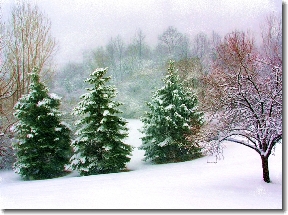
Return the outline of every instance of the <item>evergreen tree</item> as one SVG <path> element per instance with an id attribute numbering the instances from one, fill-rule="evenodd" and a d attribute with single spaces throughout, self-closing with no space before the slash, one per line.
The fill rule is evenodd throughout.
<path id="1" fill-rule="evenodd" d="M 71 168 L 78 171 L 82 175 L 102 174 L 103 173 L 119 172 L 125 168 L 125 164 L 131 160 L 127 155 L 131 155 L 132 147 L 124 143 L 122 140 L 128 136 L 126 124 L 127 122 L 116 114 L 122 113 L 118 109 L 121 103 L 112 100 L 116 95 L 116 88 L 109 85 L 105 85 L 110 79 L 110 77 L 104 77 L 107 72 L 107 69 L 98 69 L 90 75 L 90 77 L 85 81 L 94 86 L 87 89 L 89 92 L 81 96 L 81 100 L 78 105 L 74 110 L 73 114 L 83 116 L 76 124 L 80 126 L 76 133 L 77 137 L 72 143 L 74 154 L 71 158 Z"/>
<path id="2" fill-rule="evenodd" d="M 13 145 L 16 151 L 16 156 L 17 160 L 14 165 L 15 172 L 20 174 L 25 179 L 44 179 L 51 178 L 63 175 L 64 171 L 64 165 L 69 162 L 70 144 L 70 129 L 60 120 L 61 114 L 58 110 L 60 103 L 60 98 L 54 94 L 48 94 L 48 89 L 39 79 L 38 70 L 34 69 L 30 75 L 31 79 L 31 83 L 29 89 L 29 93 L 24 96 L 16 103 L 14 115 L 18 120 L 15 126 L 15 129 L 17 140 Z"/>
<path id="3" fill-rule="evenodd" d="M 152 97 L 152 102 L 147 103 L 150 111 L 146 112 L 144 117 L 140 118 L 144 125 L 141 132 L 145 135 L 142 138 L 142 144 L 139 149 L 145 150 L 145 160 L 151 160 L 156 163 L 162 163 L 184 161 L 193 159 L 201 156 L 201 149 L 192 140 L 191 136 L 197 133 L 197 132 L 203 123 L 203 113 L 197 111 L 197 100 L 196 96 L 186 89 L 180 81 L 174 66 L 174 62 L 171 61 L 168 69 L 168 73 L 163 80 L 164 86 L 156 91 Z"/>

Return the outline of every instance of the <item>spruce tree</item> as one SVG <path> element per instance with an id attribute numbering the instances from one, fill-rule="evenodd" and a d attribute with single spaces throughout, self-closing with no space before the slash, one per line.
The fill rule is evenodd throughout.
<path id="1" fill-rule="evenodd" d="M 183 85 L 180 81 L 174 66 L 174 62 L 171 61 L 168 69 L 168 73 L 163 80 L 164 86 L 155 92 L 152 97 L 152 101 L 147 104 L 150 110 L 141 119 L 144 125 L 141 131 L 144 135 L 142 138 L 142 144 L 139 148 L 146 151 L 144 160 L 150 160 L 156 163 L 161 163 L 185 161 L 200 157 L 201 155 L 201 148 L 194 143 L 191 137 L 199 131 L 199 129 L 203 123 L 203 113 L 197 111 L 197 104 L 198 104 L 196 96 L 183 86 Z"/>
<path id="2" fill-rule="evenodd" d="M 30 75 L 31 81 L 28 94 L 24 95 L 16 104 L 14 114 L 18 121 L 15 126 L 16 140 L 13 145 L 16 151 L 16 157 L 17 159 L 14 165 L 15 172 L 20 174 L 22 178 L 31 180 L 32 179 L 46 179 L 64 175 L 65 165 L 69 163 L 70 143 L 70 130 L 66 124 L 60 120 L 61 114 L 58 109 L 60 105 L 60 98 L 55 94 L 49 94 L 48 89 L 39 79 L 38 70 L 34 69 Z"/>
<path id="3" fill-rule="evenodd" d="M 117 108 L 122 104 L 112 100 L 116 95 L 116 91 L 115 87 L 106 84 L 110 79 L 112 77 L 105 77 L 108 68 L 104 69 L 96 69 L 85 82 L 87 82 L 93 86 L 87 89 L 89 92 L 81 96 L 81 100 L 76 108 L 74 108 L 73 114 L 83 117 L 75 124 L 80 127 L 76 133 L 77 138 L 72 143 L 74 154 L 71 158 L 71 163 L 70 168 L 78 171 L 82 175 L 90 175 L 117 172 L 125 169 L 126 163 L 130 161 L 130 157 L 128 157 L 131 153 L 132 147 L 124 143 L 122 140 L 128 136 L 126 124 L 127 122 L 122 118 L 117 115 L 122 112 Z"/>

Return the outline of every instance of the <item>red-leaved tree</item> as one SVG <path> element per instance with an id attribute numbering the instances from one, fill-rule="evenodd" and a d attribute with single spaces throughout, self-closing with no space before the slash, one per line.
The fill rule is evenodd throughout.
<path id="1" fill-rule="evenodd" d="M 206 138 L 205 145 L 206 152 L 220 154 L 221 150 L 221 143 L 224 141 L 231 141 L 248 147 L 256 151 L 260 156 L 262 161 L 263 175 L 263 180 L 268 183 L 270 182 L 268 163 L 268 159 L 275 146 L 282 138 L 282 55 L 274 52 L 282 50 L 282 41 L 276 43 L 272 43 L 263 37 L 263 45 L 262 49 L 256 47 L 254 40 L 249 35 L 242 32 L 234 32 L 227 35 L 217 49 L 217 57 L 212 72 L 204 79 L 207 89 L 204 103 L 204 107 L 210 120 L 204 132 L 205 137 L 208 137 L 208 144 Z M 273 55 L 267 48 L 272 48 L 270 45 L 281 47 L 274 47 Z M 273 35 L 267 36 L 271 38 Z"/>

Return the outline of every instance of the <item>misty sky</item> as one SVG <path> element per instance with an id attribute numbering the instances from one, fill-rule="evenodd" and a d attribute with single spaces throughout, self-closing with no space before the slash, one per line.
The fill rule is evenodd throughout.
<path id="1" fill-rule="evenodd" d="M 55 58 L 59 64 L 81 60 L 83 51 L 89 49 L 106 44 L 111 37 L 116 37 L 119 33 L 126 42 L 131 42 L 138 29 L 141 29 L 146 36 L 146 41 L 154 46 L 157 42 L 157 37 L 170 26 L 174 26 L 182 33 L 186 33 L 192 38 L 198 33 L 203 32 L 209 34 L 214 30 L 222 36 L 234 30 L 245 30 L 249 29 L 259 33 L 259 26 L 266 16 L 273 12 L 282 13 L 282 1 L 278 0 L 117 0 L 33 0 L 48 17 L 52 23 L 52 34 L 57 39 L 59 46 L 59 50 Z M 2 0 L 2 11 L 7 12 L 13 2 L 17 2 L 12 0 Z"/>

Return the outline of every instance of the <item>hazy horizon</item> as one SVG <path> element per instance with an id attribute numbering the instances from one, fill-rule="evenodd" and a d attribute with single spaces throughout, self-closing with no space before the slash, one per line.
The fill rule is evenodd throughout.
<path id="1" fill-rule="evenodd" d="M 37 4 L 41 10 L 51 20 L 52 26 L 52 34 L 58 42 L 59 50 L 55 58 L 56 62 L 61 65 L 69 62 L 81 62 L 83 51 L 101 46 L 105 46 L 111 37 L 121 36 L 126 43 L 131 42 L 138 29 L 141 29 L 146 36 L 145 41 L 151 45 L 155 45 L 157 42 L 158 35 L 162 34 L 169 26 L 173 26 L 182 33 L 186 33 L 192 39 L 198 33 L 202 32 L 209 35 L 214 31 L 223 36 L 227 33 L 236 30 L 250 30 L 257 33 L 260 29 L 260 25 L 266 16 L 272 13 L 282 14 L 282 1 L 272 0 L 238 0 L 234 1 L 224 0 L 220 0 L 216 1 L 212 0 L 191 1 L 187 0 L 122 0 L 118 1 L 108 0 L 72 0 L 34 0 L 29 2 Z M 5 0 L 0 2 L 2 3 L 2 10 L 5 17 L 9 16 L 9 9 L 16 0 Z"/>

